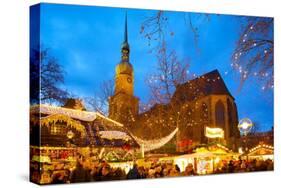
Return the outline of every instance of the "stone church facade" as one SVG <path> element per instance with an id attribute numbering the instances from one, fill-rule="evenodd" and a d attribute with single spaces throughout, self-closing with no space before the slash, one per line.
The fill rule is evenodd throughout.
<path id="1" fill-rule="evenodd" d="M 200 145 L 214 142 L 223 144 L 233 150 L 237 150 L 239 144 L 238 142 L 240 135 L 237 127 L 238 121 L 238 117 L 237 108 L 234 97 L 230 93 L 217 69 L 178 86 L 175 91 L 173 96 L 169 104 L 157 104 L 147 111 L 139 114 L 139 99 L 134 94 L 134 74 L 133 67 L 129 60 L 130 50 L 127 33 L 127 19 L 126 17 L 125 28 L 125 34 L 121 49 L 122 58 L 120 63 L 116 65 L 115 86 L 114 95 L 109 98 L 109 118 L 113 119 L 125 125 L 130 130 L 132 126 L 139 129 L 143 138 L 145 138 L 147 133 L 149 138 L 155 138 L 167 135 L 173 129 L 177 127 L 179 129 L 175 138 L 177 152 L 183 152 Z M 223 138 L 210 138 L 206 137 L 206 127 L 211 128 L 220 128 L 224 133 Z M 150 132 L 145 131 L 146 126 L 154 127 L 156 131 Z"/>

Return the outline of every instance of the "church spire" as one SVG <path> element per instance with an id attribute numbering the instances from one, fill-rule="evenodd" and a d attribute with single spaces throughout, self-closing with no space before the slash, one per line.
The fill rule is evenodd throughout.
<path id="1" fill-rule="evenodd" d="M 124 43 L 128 43 L 128 39 L 127 26 L 127 13 L 126 11 L 125 20 L 125 26 L 124 39 Z"/>
<path id="2" fill-rule="evenodd" d="M 121 50 L 122 56 L 122 62 L 127 63 L 129 63 L 129 52 L 130 50 L 128 40 L 127 21 L 127 13 L 126 11 L 125 20 L 124 36 L 124 41 L 123 41 Z"/>

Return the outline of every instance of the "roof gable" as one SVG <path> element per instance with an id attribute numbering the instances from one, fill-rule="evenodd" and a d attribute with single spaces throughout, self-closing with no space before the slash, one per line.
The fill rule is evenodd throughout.
<path id="1" fill-rule="evenodd" d="M 231 96 L 233 98 L 226 86 L 218 70 L 214 70 L 210 72 L 196 78 L 192 80 L 190 80 L 185 83 L 178 86 L 172 98 L 172 101 L 178 101 L 176 100 L 185 101 L 190 101 L 198 99 L 200 97 L 216 94 L 220 94 L 227 95 Z"/>

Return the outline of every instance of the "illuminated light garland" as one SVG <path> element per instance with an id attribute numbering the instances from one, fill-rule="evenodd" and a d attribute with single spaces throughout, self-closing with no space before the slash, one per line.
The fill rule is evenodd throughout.
<path id="1" fill-rule="evenodd" d="M 228 151 L 230 150 L 226 147 L 220 144 L 217 144 L 216 146 L 227 151 Z"/>
<path id="2" fill-rule="evenodd" d="M 50 115 L 55 114 L 62 114 L 68 116 L 72 118 L 77 119 L 84 121 L 94 121 L 96 118 L 97 113 L 71 109 L 62 107 L 51 106 L 49 105 L 42 104 L 40 105 L 32 106 L 30 110 L 31 114 L 38 113 L 38 112 L 41 113 Z"/>
<path id="3" fill-rule="evenodd" d="M 76 119 L 84 121 L 93 121 L 97 118 L 99 117 L 103 119 L 105 119 L 111 122 L 116 126 L 123 127 L 123 124 L 106 117 L 103 115 L 97 112 L 94 112 L 84 111 L 72 109 L 61 107 L 53 106 L 43 104 L 39 105 L 31 106 L 30 111 L 31 114 L 40 113 L 49 115 L 60 114 Z"/>
<path id="4" fill-rule="evenodd" d="M 274 148 L 274 147 L 269 145 L 263 144 L 259 144 L 259 145 L 249 150 L 249 152 L 251 152 L 255 151 L 260 148 L 264 148 L 273 150 Z"/>
<path id="5" fill-rule="evenodd" d="M 115 126 L 123 127 L 123 124 L 122 124 L 107 117 L 99 113 L 95 113 L 97 117 L 99 117 L 103 119 L 107 119 L 105 120 L 112 122 L 114 125 Z M 95 112 L 90 112 L 93 113 Z"/>
<path id="6" fill-rule="evenodd" d="M 119 131 L 99 131 L 99 133 L 101 137 L 101 138 L 110 139 L 108 140 L 118 139 L 127 140 L 131 140 L 131 138 L 127 133 Z"/>
<path id="7" fill-rule="evenodd" d="M 143 145 L 144 152 L 145 152 L 161 148 L 163 146 L 171 140 L 177 132 L 178 130 L 178 128 L 175 129 L 175 130 L 165 137 L 159 138 L 161 139 L 149 140 L 143 140 L 137 137 L 132 134 L 131 135 L 136 141 L 139 145 Z"/>
<path id="8" fill-rule="evenodd" d="M 40 121 L 41 125 L 50 126 L 50 123 L 54 123 L 55 124 L 59 122 L 65 122 L 66 124 L 66 126 L 70 126 L 70 127 L 75 129 L 81 133 L 81 137 L 85 137 L 86 136 L 86 132 L 85 127 L 78 122 L 72 119 L 65 115 L 59 114 L 54 114 L 49 116 L 41 118 L 40 117 Z"/>

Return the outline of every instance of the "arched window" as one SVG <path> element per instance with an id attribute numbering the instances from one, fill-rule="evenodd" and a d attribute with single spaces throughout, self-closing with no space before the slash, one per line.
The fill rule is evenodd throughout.
<path id="1" fill-rule="evenodd" d="M 225 131 L 225 112 L 224 105 L 220 99 L 216 104 L 215 109 L 215 115 L 216 123 L 216 127 L 223 128 Z"/>

